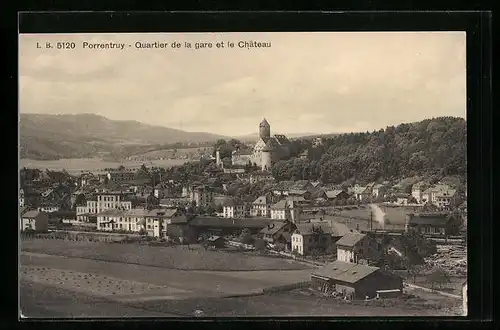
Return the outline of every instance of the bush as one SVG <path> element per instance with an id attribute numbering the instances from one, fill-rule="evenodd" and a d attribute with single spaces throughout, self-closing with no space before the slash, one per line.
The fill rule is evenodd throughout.
<path id="1" fill-rule="evenodd" d="M 266 248 L 267 244 L 265 240 L 261 239 L 256 239 L 254 242 L 255 249 L 258 251 L 264 251 Z"/>

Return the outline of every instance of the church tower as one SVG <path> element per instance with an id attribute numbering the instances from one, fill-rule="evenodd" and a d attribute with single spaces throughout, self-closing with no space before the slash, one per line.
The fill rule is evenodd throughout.
<path id="1" fill-rule="evenodd" d="M 259 138 L 265 141 L 266 143 L 270 136 L 270 126 L 266 119 L 264 118 L 262 122 L 260 123 L 259 128 Z"/>

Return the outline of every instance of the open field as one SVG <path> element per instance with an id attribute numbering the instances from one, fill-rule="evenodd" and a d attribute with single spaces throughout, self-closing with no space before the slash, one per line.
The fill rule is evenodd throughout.
<path id="1" fill-rule="evenodd" d="M 176 315 L 160 312 L 150 311 L 118 303 L 104 298 L 100 298 L 70 290 L 64 289 L 54 286 L 46 285 L 26 280 L 22 280 L 20 284 L 20 291 L 21 311 L 24 317 L 31 318 L 84 318 L 89 317 L 98 318 L 121 317 L 175 317 Z"/>
<path id="2" fill-rule="evenodd" d="M 21 252 L 21 309 L 26 317 L 78 317 L 151 316 L 193 316 L 194 310 L 202 310 L 204 316 L 324 316 L 426 316 L 451 315 L 446 310 L 439 308 L 437 304 L 445 304 L 454 307 L 439 296 L 435 297 L 436 302 L 428 308 L 423 308 L 421 303 L 411 305 L 401 302 L 378 304 L 366 304 L 362 302 L 348 303 L 331 298 L 314 295 L 297 294 L 292 292 L 272 294 L 261 294 L 263 289 L 279 285 L 291 284 L 310 280 L 311 270 L 265 271 L 186 271 L 117 262 L 100 261 L 27 252 Z M 460 301 L 455 300 L 453 304 L 458 305 Z"/>
<path id="3" fill-rule="evenodd" d="M 121 165 L 127 168 L 139 168 L 143 163 L 147 166 L 152 166 L 169 167 L 183 164 L 188 160 L 182 159 L 178 159 L 154 160 L 145 162 L 141 161 L 125 160 L 118 162 L 110 162 L 95 158 L 79 159 L 42 160 L 20 159 L 19 165 L 21 169 L 23 167 L 31 168 L 55 170 L 65 170 L 72 174 L 77 174 L 83 171 L 100 171 L 106 168 L 117 168 Z"/>
<path id="4" fill-rule="evenodd" d="M 270 270 L 294 270 L 307 269 L 307 266 L 294 263 L 290 260 L 272 258 L 263 256 L 246 256 L 241 254 L 221 251 L 206 251 L 197 245 L 189 249 L 185 246 L 177 246 L 167 247 L 132 244 L 125 244 L 93 242 L 87 242 L 56 240 L 50 240 L 28 239 L 21 242 L 22 251 L 46 254 L 126 263 L 130 263 L 175 269 L 190 270 L 235 271 Z"/>

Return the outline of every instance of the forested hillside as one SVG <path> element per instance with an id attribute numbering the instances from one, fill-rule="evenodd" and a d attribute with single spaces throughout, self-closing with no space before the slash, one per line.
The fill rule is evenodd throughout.
<path id="1" fill-rule="evenodd" d="M 389 127 L 374 132 L 342 134 L 325 140 L 323 146 L 316 148 L 311 148 L 311 141 L 306 139 L 298 140 L 294 142 L 299 150 L 309 149 L 309 159 L 302 159 L 294 158 L 284 161 L 279 161 L 273 166 L 272 173 L 279 180 L 300 179 L 322 180 L 326 182 L 339 184 L 348 180 L 355 180 L 359 182 L 367 182 L 396 179 L 414 176 L 466 176 L 466 122 L 464 118 L 446 117 L 439 117 L 418 122 Z"/>

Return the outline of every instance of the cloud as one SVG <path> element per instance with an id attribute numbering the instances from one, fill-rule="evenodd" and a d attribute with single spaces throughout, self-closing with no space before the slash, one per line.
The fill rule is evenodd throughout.
<path id="1" fill-rule="evenodd" d="M 269 119 L 274 132 L 338 132 L 344 130 L 370 130 L 441 115 L 465 116 L 466 92 L 465 34 L 460 32 L 404 33 L 382 33 L 283 33 L 163 34 L 67 35 L 20 35 L 20 112 L 57 113 L 72 113 L 93 112 L 113 119 L 136 120 L 146 123 L 178 128 L 181 122 L 183 129 L 233 135 L 253 133 L 263 116 Z M 135 42 L 165 42 L 234 41 L 240 40 L 272 41 L 272 47 L 267 49 L 205 49 L 201 50 L 177 49 L 138 50 L 133 47 Z M 87 51 L 78 47 L 82 41 L 95 42 L 122 42 L 132 46 L 123 51 L 113 50 Z M 56 40 L 72 40 L 77 46 L 73 51 L 38 49 L 36 44 Z"/>

